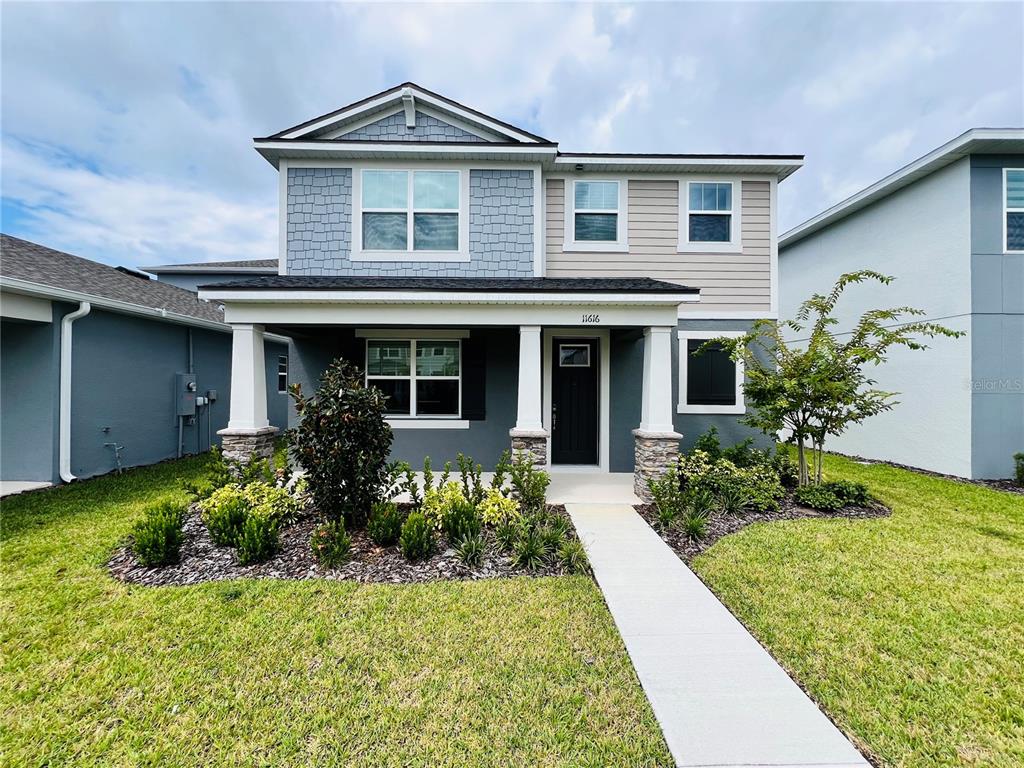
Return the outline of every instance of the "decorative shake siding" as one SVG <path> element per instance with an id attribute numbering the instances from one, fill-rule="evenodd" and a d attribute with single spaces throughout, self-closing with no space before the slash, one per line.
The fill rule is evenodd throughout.
<path id="1" fill-rule="evenodd" d="M 546 247 L 547 277 L 615 277 L 646 276 L 701 288 L 700 304 L 683 305 L 682 310 L 697 313 L 712 311 L 770 311 L 770 181 L 744 181 L 741 185 L 742 252 L 738 253 L 679 253 L 678 248 L 679 209 L 677 180 L 638 179 L 628 181 L 628 253 L 564 252 L 565 181 L 551 178 L 546 183 Z"/>
<path id="2" fill-rule="evenodd" d="M 464 142 L 482 142 L 486 140 L 461 128 L 449 124 L 421 112 L 416 113 L 416 125 L 412 130 L 406 127 L 404 112 L 401 111 L 338 137 L 345 140 L 390 141 L 441 141 Z"/>
<path id="3" fill-rule="evenodd" d="M 470 171 L 469 218 L 469 262 L 351 261 L 353 204 L 351 169 L 319 168 L 289 168 L 287 198 L 287 274 L 296 275 L 401 276 L 410 277 L 529 277 L 533 275 L 534 220 L 533 209 L 533 172 L 529 170 L 503 169 L 475 169 Z"/>

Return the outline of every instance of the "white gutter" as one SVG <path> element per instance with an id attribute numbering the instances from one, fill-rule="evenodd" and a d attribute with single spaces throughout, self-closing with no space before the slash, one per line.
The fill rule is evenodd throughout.
<path id="1" fill-rule="evenodd" d="M 59 473 L 62 480 L 68 484 L 77 478 L 71 473 L 71 401 L 72 369 L 72 325 L 76 320 L 89 314 L 92 308 L 88 301 L 82 301 L 78 309 L 64 316 L 62 320 L 60 341 L 59 420 Z"/>

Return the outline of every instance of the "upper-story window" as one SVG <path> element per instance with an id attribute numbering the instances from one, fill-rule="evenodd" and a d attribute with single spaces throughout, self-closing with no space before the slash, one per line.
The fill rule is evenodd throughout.
<path id="1" fill-rule="evenodd" d="M 1004 169 L 1004 247 L 1006 252 L 1024 252 L 1024 169 Z"/>
<path id="2" fill-rule="evenodd" d="M 567 191 L 566 231 L 565 246 L 567 250 L 596 251 L 627 251 L 626 234 L 625 196 L 627 182 L 623 180 L 572 180 Z"/>
<path id="3" fill-rule="evenodd" d="M 680 249 L 694 251 L 732 251 L 740 249 L 740 228 L 738 199 L 739 183 L 731 181 L 707 180 L 689 180 L 682 183 L 680 198 Z"/>
<path id="4" fill-rule="evenodd" d="M 463 170 L 361 169 L 359 177 L 359 250 L 362 257 L 390 259 L 430 259 L 431 255 L 449 258 L 467 252 L 465 193 L 463 186 Z"/>

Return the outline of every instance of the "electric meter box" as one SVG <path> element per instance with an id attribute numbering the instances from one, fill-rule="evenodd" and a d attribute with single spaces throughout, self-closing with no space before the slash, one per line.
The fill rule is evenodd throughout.
<path id="1" fill-rule="evenodd" d="M 176 412 L 176 416 L 195 416 L 196 412 L 196 391 L 197 387 L 196 376 L 194 373 L 176 373 L 175 378 Z"/>

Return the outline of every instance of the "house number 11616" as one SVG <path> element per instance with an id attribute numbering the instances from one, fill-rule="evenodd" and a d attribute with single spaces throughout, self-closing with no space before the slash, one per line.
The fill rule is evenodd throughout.
<path id="1" fill-rule="evenodd" d="M 600 314 L 582 314 L 582 322 L 588 324 L 600 323 Z"/>

